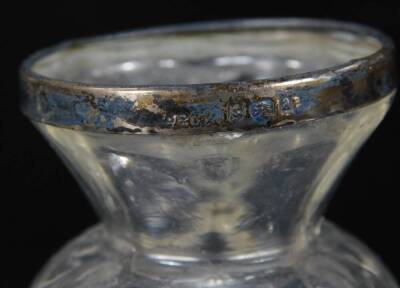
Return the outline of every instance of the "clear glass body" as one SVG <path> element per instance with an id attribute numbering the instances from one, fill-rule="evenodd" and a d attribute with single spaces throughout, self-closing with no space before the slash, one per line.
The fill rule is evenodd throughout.
<path id="1" fill-rule="evenodd" d="M 396 287 L 391 278 L 369 251 L 352 238 L 330 224 L 323 224 L 319 208 L 329 192 L 331 186 L 358 148 L 380 122 L 389 107 L 390 96 L 373 105 L 350 112 L 271 131 L 261 129 L 249 132 L 230 132 L 207 134 L 171 136 L 105 134 L 76 131 L 43 124 L 35 124 L 68 164 L 98 210 L 104 224 L 90 230 L 71 243 L 51 261 L 44 273 L 39 277 L 34 287 L 193 287 L 203 286 L 240 287 Z"/>
<path id="2" fill-rule="evenodd" d="M 390 41 L 368 28 L 333 22 L 282 19 L 269 21 L 242 21 L 198 26 L 141 32 L 62 45 L 32 58 L 23 67 L 24 98 L 23 110 L 60 156 L 77 179 L 101 218 L 101 222 L 70 242 L 52 259 L 35 280 L 33 288 L 79 287 L 116 288 L 224 287 L 301 288 L 398 288 L 392 276 L 366 247 L 322 217 L 323 207 L 336 181 L 356 152 L 382 120 L 396 91 L 392 80 L 393 72 Z"/>

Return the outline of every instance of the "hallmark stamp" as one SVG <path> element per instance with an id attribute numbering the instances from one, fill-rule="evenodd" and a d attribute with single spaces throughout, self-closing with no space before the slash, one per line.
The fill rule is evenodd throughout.
<path id="1" fill-rule="evenodd" d="M 276 114 L 276 111 L 274 103 L 272 99 L 262 99 L 264 100 L 257 101 L 250 104 L 249 108 L 249 112 L 251 119 L 257 123 L 264 125 L 269 123 L 273 118 Z"/>

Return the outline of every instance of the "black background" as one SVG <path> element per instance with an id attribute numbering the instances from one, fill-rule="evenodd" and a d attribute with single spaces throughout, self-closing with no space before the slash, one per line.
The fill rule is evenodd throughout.
<path id="1" fill-rule="evenodd" d="M 1 62 L 1 164 L 6 169 L 1 174 L 1 219 L 6 219 L 6 230 L 2 229 L 2 239 L 7 239 L 3 246 L 6 257 L 0 261 L 6 264 L 5 274 L 1 276 L 2 287 L 26 287 L 48 258 L 66 242 L 87 227 L 95 223 L 97 219 L 83 194 L 60 160 L 34 128 L 21 114 L 18 109 L 18 66 L 25 57 L 36 50 L 63 40 L 71 38 L 165 24 L 217 19 L 288 16 L 339 19 L 364 23 L 382 29 L 394 39 L 396 46 L 400 48 L 400 5 L 395 2 L 371 1 L 346 2 L 328 1 L 310 2 L 267 1 L 257 2 L 245 1 L 215 2 L 208 4 L 197 1 L 131 2 L 127 5 L 110 1 L 105 4 L 93 3 L 50 2 L 44 5 L 21 3 L 15 10 L 4 9 L 2 19 Z M 400 207 L 398 203 L 399 185 L 398 163 L 399 149 L 398 133 L 399 113 L 399 100 L 397 99 L 388 115 L 359 153 L 342 180 L 327 210 L 327 217 L 361 239 L 380 256 L 397 278 L 400 279 L 399 250 L 400 237 L 398 232 Z"/>

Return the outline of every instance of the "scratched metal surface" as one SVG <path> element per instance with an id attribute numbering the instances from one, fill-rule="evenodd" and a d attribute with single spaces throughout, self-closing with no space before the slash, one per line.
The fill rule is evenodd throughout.
<path id="1" fill-rule="evenodd" d="M 307 20 L 284 20 L 265 20 L 221 22 L 153 29 L 90 39 L 73 40 L 35 54 L 23 64 L 21 71 L 23 97 L 22 106 L 24 113 L 35 121 L 76 129 L 118 133 L 137 133 L 141 134 L 156 133 L 172 134 L 181 133 L 227 131 L 238 129 L 245 130 L 261 127 L 271 128 L 319 118 L 353 109 L 380 99 L 395 87 L 395 68 L 393 64 L 393 45 L 384 35 L 368 27 L 338 22 Z M 315 56 L 314 60 L 306 59 L 303 63 L 315 61 L 305 72 L 301 70 L 292 72 L 293 75 L 276 77 L 272 73 L 268 79 L 259 79 L 254 75 L 239 75 L 235 78 L 217 83 L 202 83 L 186 84 L 174 83 L 158 85 L 134 85 L 130 84 L 118 85 L 109 85 L 101 82 L 91 83 L 79 82 L 85 75 L 84 58 L 77 62 L 76 69 L 84 71 L 70 81 L 71 76 L 62 73 L 65 61 L 77 51 L 86 49 L 87 45 L 95 46 L 107 42 L 112 54 L 113 42 L 118 43 L 126 38 L 133 42 L 159 39 L 157 43 L 162 48 L 166 37 L 176 37 L 176 49 L 180 48 L 180 38 L 191 37 L 207 42 L 208 37 L 214 33 L 232 34 L 253 29 L 273 33 L 295 34 L 303 30 L 310 34 L 298 40 L 298 45 L 310 40 L 325 37 L 327 33 L 342 33 L 346 36 L 336 39 L 351 50 L 352 45 L 370 45 L 374 40 L 379 47 L 374 51 L 339 64 L 327 67 L 318 67 L 318 62 L 324 61 L 323 57 Z M 42 61 L 61 66 L 55 70 L 58 77 L 44 76 L 37 72 L 35 66 Z M 212 76 L 212 66 L 207 59 L 197 59 L 195 55 L 189 55 L 194 65 L 206 67 L 198 77 L 202 80 L 208 72 Z M 51 57 L 56 58 L 59 51 L 65 59 L 50 61 Z M 182 72 L 189 78 L 194 69 Z M 169 72 L 160 77 L 160 83 L 167 77 Z M 161 67 L 149 67 L 157 72 Z M 166 59 L 164 66 L 174 60 Z M 120 77 L 130 77 L 130 75 L 116 74 Z M 331 49 L 343 49 L 339 46 Z M 104 57 L 112 57 L 105 53 Z M 98 61 L 103 61 L 99 55 Z"/>

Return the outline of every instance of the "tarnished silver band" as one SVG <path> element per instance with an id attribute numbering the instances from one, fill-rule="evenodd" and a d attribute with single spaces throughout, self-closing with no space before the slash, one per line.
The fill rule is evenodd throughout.
<path id="1" fill-rule="evenodd" d="M 35 62 L 61 48 L 76 48 L 81 43 L 100 40 L 105 38 L 84 39 L 64 43 L 56 47 L 39 52 L 26 60 L 21 68 L 22 89 L 23 97 L 21 102 L 23 111 L 31 120 L 76 129 L 116 133 L 174 133 L 187 132 L 192 133 L 203 132 L 225 131 L 263 127 L 271 128 L 326 116 L 347 111 L 375 101 L 387 95 L 396 88 L 396 78 L 393 46 L 386 36 L 375 30 L 364 26 L 332 21 L 279 19 L 268 20 L 232 21 L 168 27 L 159 29 L 152 29 L 104 37 L 108 38 L 141 35 L 203 31 L 250 29 L 255 28 L 325 30 L 338 30 L 373 37 L 382 44 L 380 50 L 371 55 L 330 68 L 274 79 L 208 84 L 144 86 L 123 87 L 107 86 L 99 86 L 47 78 L 31 70 Z"/>

